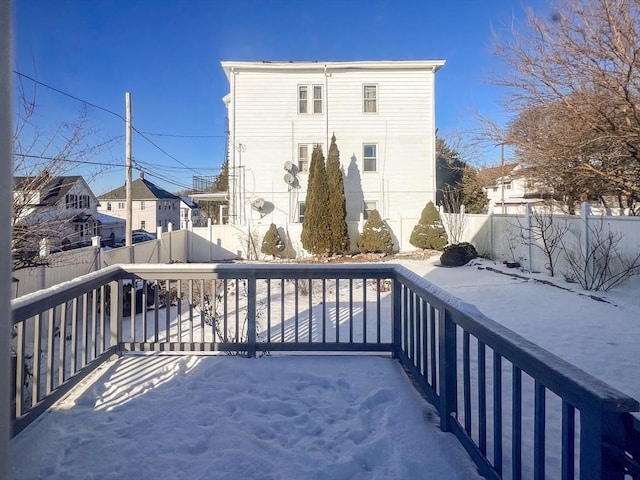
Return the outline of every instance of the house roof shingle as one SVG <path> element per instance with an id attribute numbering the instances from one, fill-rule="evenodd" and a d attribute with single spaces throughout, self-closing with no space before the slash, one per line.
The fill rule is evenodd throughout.
<path id="1" fill-rule="evenodd" d="M 50 181 L 42 188 L 38 190 L 42 192 L 39 205 L 44 206 L 54 206 L 60 199 L 64 198 L 73 185 L 80 180 L 83 180 L 82 176 L 57 176 L 51 177 Z M 35 177 L 22 177 L 14 177 L 15 190 L 32 190 L 41 182 Z"/>

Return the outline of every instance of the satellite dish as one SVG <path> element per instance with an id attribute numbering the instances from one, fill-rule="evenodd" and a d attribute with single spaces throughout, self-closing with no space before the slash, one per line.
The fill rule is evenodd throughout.
<path id="1" fill-rule="evenodd" d="M 265 200 L 262 198 L 258 198 L 254 200 L 253 200 L 251 204 L 252 208 L 260 212 L 263 208 L 265 203 Z"/>
<path id="2" fill-rule="evenodd" d="M 286 173 L 284 176 L 284 182 L 293 187 L 296 181 L 295 176 L 290 173 Z"/>
<path id="3" fill-rule="evenodd" d="M 291 173 L 293 169 L 293 163 L 290 161 L 286 161 L 284 164 L 284 168 L 286 171 Z"/>

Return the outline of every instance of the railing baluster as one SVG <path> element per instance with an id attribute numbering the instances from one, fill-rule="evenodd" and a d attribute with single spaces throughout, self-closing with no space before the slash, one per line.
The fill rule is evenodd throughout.
<path id="1" fill-rule="evenodd" d="M 21 417 L 23 413 L 23 388 L 25 385 L 25 337 L 24 333 L 25 321 L 22 321 L 16 324 L 16 366 L 15 389 L 15 417 Z"/>
<path id="2" fill-rule="evenodd" d="M 367 279 L 363 277 L 362 282 L 362 294 L 363 316 L 363 343 L 367 343 L 367 309 L 368 311 L 367 304 Z"/>
<path id="3" fill-rule="evenodd" d="M 92 304 L 91 309 L 91 334 L 92 342 L 89 349 L 90 353 L 89 361 L 93 360 L 98 356 L 98 351 L 99 337 L 97 333 L 98 323 L 98 290 L 94 289 L 91 293 L 91 300 Z"/>
<path id="4" fill-rule="evenodd" d="M 520 480 L 522 477 L 522 378 L 521 369 L 513 365 L 512 382 L 512 468 L 512 474 L 513 480 Z"/>
<path id="5" fill-rule="evenodd" d="M 240 305 L 239 301 L 240 295 L 240 279 L 235 277 L 235 337 L 235 342 L 238 343 L 240 342 Z"/>
<path id="6" fill-rule="evenodd" d="M 536 380 L 535 385 L 534 410 L 534 480 L 543 480 L 545 477 L 545 424 L 546 420 L 545 415 L 545 387 Z"/>
<path id="7" fill-rule="evenodd" d="M 188 301 L 189 319 L 189 323 L 188 342 L 193 344 L 194 337 L 193 333 L 194 329 L 193 302 L 194 298 L 193 287 L 193 279 L 188 280 L 188 294 L 189 296 Z"/>
<path id="8" fill-rule="evenodd" d="M 55 315 L 55 309 L 53 308 L 48 310 L 47 320 L 48 318 L 47 337 L 47 363 L 46 386 L 46 396 L 54 389 L 54 367 L 55 345 L 54 341 Z"/>
<path id="9" fill-rule="evenodd" d="M 252 275 L 247 280 L 247 345 L 247 354 L 248 358 L 254 358 L 256 355 L 256 335 L 257 331 L 256 308 L 256 277 Z"/>
<path id="10" fill-rule="evenodd" d="M 381 292 L 380 279 L 376 279 L 376 343 L 381 343 Z"/>
<path id="11" fill-rule="evenodd" d="M 336 332 L 335 335 L 335 339 L 336 343 L 340 343 L 340 312 L 339 289 L 339 280 L 337 277 L 335 280 L 335 328 Z"/>
<path id="12" fill-rule="evenodd" d="M 154 283 L 154 343 L 159 343 L 159 306 L 160 284 L 157 280 Z"/>
<path id="13" fill-rule="evenodd" d="M 266 297 L 267 305 L 267 342 L 270 343 L 271 341 L 271 284 L 271 278 L 266 279 L 267 299 Z"/>
<path id="14" fill-rule="evenodd" d="M 439 391 L 438 387 L 437 376 L 437 368 L 436 345 L 436 310 L 434 306 L 430 304 L 429 308 L 430 336 L 430 346 L 431 380 L 431 384 L 435 391 Z"/>
<path id="15" fill-rule="evenodd" d="M 88 329 L 88 317 L 89 313 L 88 300 L 88 294 L 86 293 L 82 295 L 82 336 L 78 339 L 82 339 L 81 346 L 81 368 L 84 368 L 88 362 L 87 358 L 90 350 L 88 346 L 90 339 L 90 333 Z"/>
<path id="16" fill-rule="evenodd" d="M 78 330 L 78 297 L 74 297 L 72 301 L 71 329 L 71 350 L 70 354 L 71 358 L 70 367 L 70 375 L 72 376 L 76 374 L 77 368 L 77 352 Z"/>
<path id="17" fill-rule="evenodd" d="M 308 283 L 308 337 L 308 341 L 311 342 L 313 341 L 313 314 L 312 316 L 313 310 L 312 300 L 313 290 L 313 280 L 309 278 Z"/>
<path id="18" fill-rule="evenodd" d="M 106 304 L 106 285 L 101 285 L 99 293 L 99 333 L 98 342 L 100 347 L 97 354 L 101 354 L 105 351 L 107 347 L 106 342 Z M 62 314 L 63 322 L 65 317 Z"/>
<path id="19" fill-rule="evenodd" d="M 422 360 L 423 356 L 422 351 L 423 340 L 422 325 L 422 298 L 416 295 L 416 305 L 415 330 L 416 328 L 415 341 L 416 355 L 415 359 L 414 364 L 418 370 L 422 373 Z"/>
<path id="20" fill-rule="evenodd" d="M 177 289 L 177 300 L 176 298 L 177 305 L 177 327 L 178 343 L 182 344 L 183 340 L 183 336 L 182 313 L 182 283 L 181 279 L 176 281 Z"/>
<path id="21" fill-rule="evenodd" d="M 573 480 L 575 475 L 575 408 L 563 400 L 562 405 L 562 480 Z"/>
<path id="22" fill-rule="evenodd" d="M 463 396 L 464 418 L 464 427 L 468 435 L 471 436 L 472 432 L 471 413 L 471 393 L 470 370 L 470 334 L 465 330 L 463 333 Z"/>
<path id="23" fill-rule="evenodd" d="M 32 364 L 31 406 L 34 407 L 40 399 L 40 375 L 41 369 L 40 340 L 41 334 L 43 313 L 39 313 L 34 319 L 33 349 Z"/>
<path id="24" fill-rule="evenodd" d="M 299 337 L 299 279 L 295 278 L 294 281 L 294 340 L 297 344 Z"/>
<path id="25" fill-rule="evenodd" d="M 200 296 L 199 300 L 200 308 L 200 340 L 203 344 L 205 341 L 205 331 L 206 327 L 205 320 L 205 313 L 204 309 L 206 281 L 203 279 L 201 279 L 199 285 Z"/>
<path id="26" fill-rule="evenodd" d="M 223 281 L 223 342 L 227 344 L 228 338 L 228 323 L 227 319 L 228 315 L 228 282 L 226 278 Z"/>
<path id="27" fill-rule="evenodd" d="M 131 279 L 130 300 L 130 309 L 129 313 L 130 315 L 130 342 L 132 343 L 136 341 L 136 314 L 137 286 L 137 279 Z"/>
<path id="28" fill-rule="evenodd" d="M 284 343 L 285 341 L 285 301 L 284 303 L 285 295 L 285 280 L 281 278 L 280 283 L 280 304 L 281 320 L 280 324 L 281 338 L 281 342 Z"/>
<path id="29" fill-rule="evenodd" d="M 494 431 L 493 440 L 494 460 L 493 464 L 494 468 L 500 476 L 502 473 L 502 460 L 503 456 L 502 447 L 502 375 L 502 357 L 494 351 L 493 354 L 493 421 Z"/>
<path id="30" fill-rule="evenodd" d="M 171 305 L 172 301 L 171 286 L 170 280 L 165 280 L 165 287 L 166 291 L 165 298 L 165 334 L 166 342 L 169 343 L 171 342 L 171 317 L 170 319 L 171 311 Z"/>
<path id="31" fill-rule="evenodd" d="M 478 446 L 483 456 L 486 456 L 487 446 L 487 434 L 486 429 L 487 425 L 486 416 L 486 363 L 485 344 L 478 339 L 478 410 L 479 418 L 478 423 L 479 435 Z"/>
<path id="32" fill-rule="evenodd" d="M 349 343 L 353 343 L 353 279 L 349 277 Z"/>
<path id="33" fill-rule="evenodd" d="M 428 318 L 428 305 L 426 301 L 422 298 L 421 305 L 421 315 L 423 335 L 422 356 L 422 373 L 428 384 L 429 361 L 428 348 L 429 340 L 428 327 L 429 323 Z"/>
<path id="34" fill-rule="evenodd" d="M 324 277 L 322 280 L 322 342 L 326 344 L 327 317 L 326 296 L 326 280 Z"/>
<path id="35" fill-rule="evenodd" d="M 67 354 L 66 327 L 67 307 L 67 303 L 63 302 L 60 306 L 60 318 L 59 333 L 58 364 L 58 383 L 61 384 L 66 381 L 65 370 Z"/>
<path id="36" fill-rule="evenodd" d="M 142 324 L 143 334 L 142 332 L 143 337 L 141 341 L 146 343 L 149 339 L 148 332 L 148 316 L 147 307 L 148 303 L 147 292 L 148 285 L 147 280 L 143 280 L 142 285 L 141 305 L 142 315 Z"/>

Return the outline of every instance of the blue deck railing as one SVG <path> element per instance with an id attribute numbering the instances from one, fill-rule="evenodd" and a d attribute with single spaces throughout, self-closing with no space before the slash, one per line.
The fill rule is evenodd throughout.
<path id="1" fill-rule="evenodd" d="M 487 478 L 523 478 L 640 479 L 640 427 L 630 412 L 638 411 L 638 402 L 524 339 L 402 267 L 385 264 L 349 265 L 119 265 L 13 301 L 15 362 L 13 424 L 14 436 L 106 359 L 125 351 L 230 352 L 254 357 L 280 351 L 299 352 L 386 353 L 398 358 L 424 393 L 439 410 L 441 430 L 454 433 Z"/>

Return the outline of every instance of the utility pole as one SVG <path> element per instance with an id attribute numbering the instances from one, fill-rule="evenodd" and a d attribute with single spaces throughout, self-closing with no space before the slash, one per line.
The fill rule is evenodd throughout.
<path id="1" fill-rule="evenodd" d="M 126 182 L 125 186 L 126 196 L 126 201 L 125 246 L 132 246 L 132 162 L 132 147 L 131 96 L 130 92 L 125 92 L 126 120 L 126 153 L 125 157 L 126 165 Z"/>
<path id="2" fill-rule="evenodd" d="M 501 198 L 502 210 L 502 214 L 506 214 L 505 197 L 505 187 L 504 183 L 505 179 L 505 175 L 504 150 L 504 143 L 501 143 L 501 177 L 502 175 L 501 184 Z"/>

